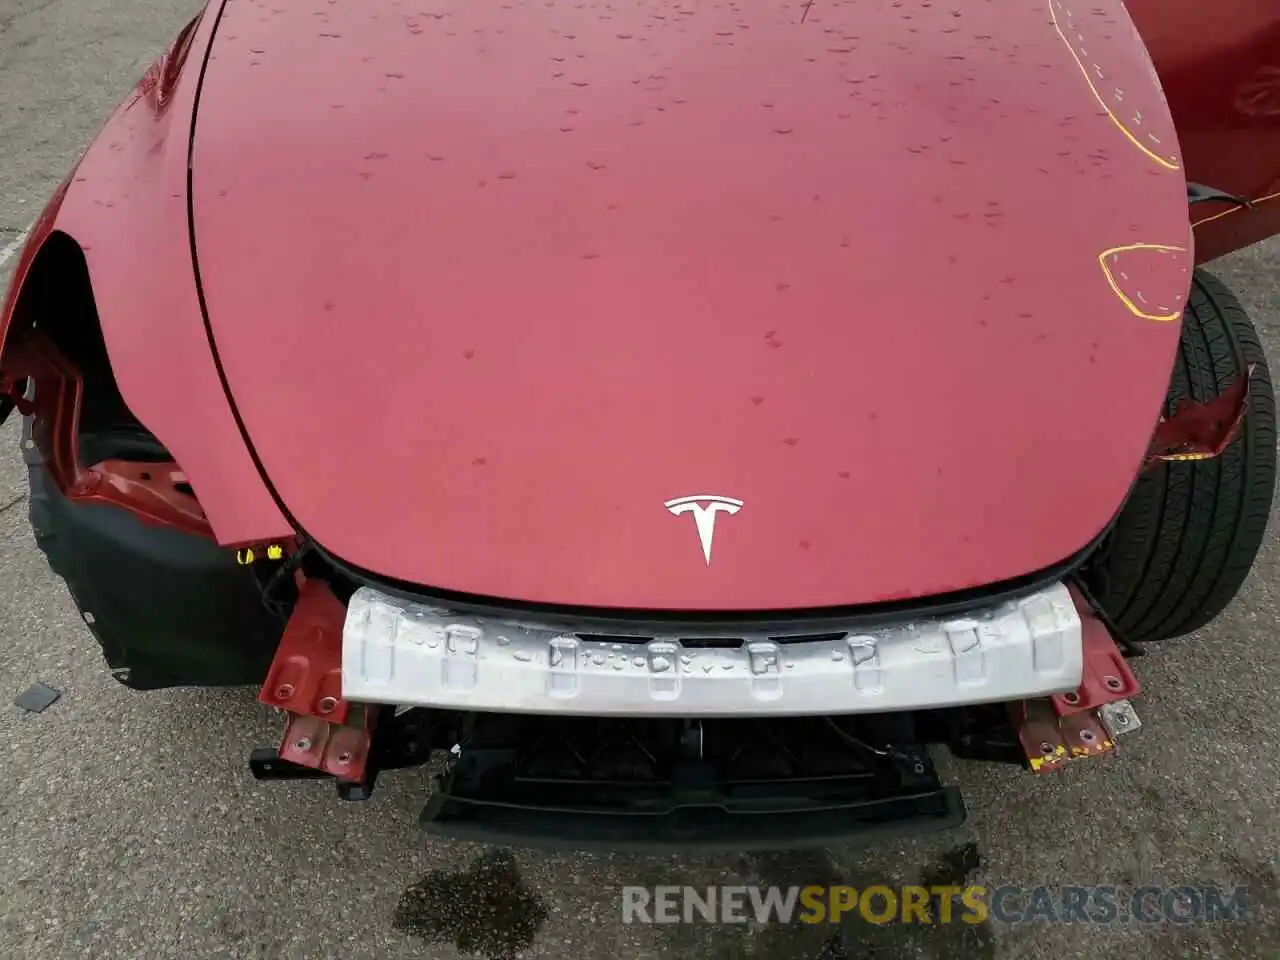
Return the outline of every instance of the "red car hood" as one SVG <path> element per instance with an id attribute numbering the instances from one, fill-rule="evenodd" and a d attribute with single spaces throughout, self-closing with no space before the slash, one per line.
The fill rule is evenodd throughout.
<path id="1" fill-rule="evenodd" d="M 1093 540 L 1120 506 L 1144 453 L 1167 387 L 1191 261 L 1183 179 L 1165 103 L 1121 1 L 988 3 L 636 4 L 438 0 L 422 8 L 300 0 L 279 11 L 239 2 L 226 7 L 208 66 L 193 143 L 194 233 L 213 341 L 250 441 L 286 510 L 322 547 L 359 568 L 422 585 L 515 600 L 654 609 L 777 609 L 852 604 L 939 593 L 1022 575 L 1061 561 Z M 741 508 L 674 512 L 667 500 L 715 495 L 742 501 Z M 715 523 L 709 563 L 699 536 Z"/>

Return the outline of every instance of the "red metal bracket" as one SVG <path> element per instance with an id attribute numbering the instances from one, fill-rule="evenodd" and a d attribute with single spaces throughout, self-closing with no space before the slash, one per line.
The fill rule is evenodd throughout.
<path id="1" fill-rule="evenodd" d="M 305 580 L 260 693 L 259 702 L 288 711 L 288 721 L 278 752 L 281 759 L 325 772 L 344 782 L 363 782 L 377 713 L 353 706 L 341 694 L 341 665 L 342 633 L 347 611 L 323 581 Z"/>
<path id="2" fill-rule="evenodd" d="M 82 499 L 96 499 L 118 504 L 127 503 L 157 519 L 163 518 L 180 529 L 212 533 L 206 517 L 195 497 L 185 474 L 175 462 L 148 463 L 119 460 L 106 460 L 81 471 L 81 478 L 72 489 Z"/>
<path id="3" fill-rule="evenodd" d="M 281 759 L 325 772 L 342 781 L 359 782 L 364 780 L 371 745 L 376 713 L 370 710 L 360 710 L 363 714 L 360 727 L 336 724 L 316 717 L 290 714 L 278 752 Z"/>
<path id="4" fill-rule="evenodd" d="M 1017 702 L 1010 705 L 1010 716 L 1030 767 L 1033 773 L 1045 773 L 1058 769 L 1070 759 L 1066 741 L 1058 724 L 1058 719 L 1047 699 L 1038 699 Z"/>
<path id="5" fill-rule="evenodd" d="M 1140 693 L 1141 688 L 1126 659 L 1117 646 L 1109 631 L 1075 586 L 1069 586 L 1070 592 L 1082 624 L 1083 667 L 1081 685 L 1075 692 L 1054 695 L 1050 698 L 1055 714 L 1064 717 L 1094 711 L 1103 704 L 1123 699 L 1129 699 Z"/>
<path id="6" fill-rule="evenodd" d="M 79 459 L 78 436 L 83 387 L 81 375 L 46 335 L 37 330 L 29 332 L 8 347 L 5 359 L 5 377 L 0 390 L 10 396 L 23 416 L 33 416 L 30 435 L 57 487 L 73 502 L 105 503 L 126 509 L 145 521 L 212 538 L 212 529 L 185 476 L 176 463 L 140 463 L 112 460 L 86 467 Z M 32 402 L 19 395 L 18 384 L 29 378 L 35 382 L 35 398 Z"/>
<path id="7" fill-rule="evenodd" d="M 1096 711 L 1091 711 L 1061 718 L 1060 728 L 1070 759 L 1076 759 L 1101 755 L 1112 750 L 1114 745 L 1111 735 L 1106 729 Z"/>
<path id="8" fill-rule="evenodd" d="M 349 705 L 341 696 L 341 648 L 346 609 L 321 580 L 307 580 L 303 584 L 259 696 L 260 702 L 298 714 L 340 724 L 346 721 Z"/>
<path id="9" fill-rule="evenodd" d="M 1032 773 L 1041 774 L 1056 771 L 1073 760 L 1102 755 L 1114 749 L 1114 741 L 1095 710 L 1075 713 L 1064 717 L 1059 717 L 1050 698 L 1041 698 L 1011 704 L 1011 717 Z"/>
<path id="10" fill-rule="evenodd" d="M 1247 371 L 1216 398 L 1204 403 L 1184 399 L 1178 402 L 1171 417 L 1161 418 L 1149 446 L 1144 466 L 1164 461 L 1181 461 L 1207 459 L 1220 455 L 1238 434 L 1248 405 L 1250 383 L 1256 365 L 1250 365 Z"/>
<path id="11" fill-rule="evenodd" d="M 1037 774 L 1051 772 L 1074 760 L 1101 755 L 1114 750 L 1114 740 L 1098 712 L 1103 705 L 1137 696 L 1141 687 L 1108 629 L 1074 584 L 1069 589 L 1081 620 L 1083 664 L 1081 685 L 1076 691 L 1011 704 L 1011 718 L 1031 770 Z"/>

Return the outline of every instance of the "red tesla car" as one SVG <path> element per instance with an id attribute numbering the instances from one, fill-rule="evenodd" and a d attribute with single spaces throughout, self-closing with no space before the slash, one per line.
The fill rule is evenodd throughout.
<path id="1" fill-rule="evenodd" d="M 801 846 L 959 823 L 963 802 L 935 773 L 932 750 L 1050 770 L 1104 752 L 1135 722 L 1133 655 L 1209 623 L 1237 594 L 1264 536 L 1276 474 L 1275 400 L 1259 337 L 1235 297 L 1198 264 L 1280 232 L 1280 7 L 1254 0 L 779 1 L 772 4 L 539 0 L 260 4 L 210 0 L 106 124 L 33 227 L 0 317 L 0 409 L 24 416 L 32 528 L 119 681 L 135 688 L 251 684 L 286 717 L 280 745 L 250 752 L 260 778 L 331 777 L 347 799 L 369 797 L 379 770 L 445 758 L 423 825 L 450 836 L 616 848 Z"/>

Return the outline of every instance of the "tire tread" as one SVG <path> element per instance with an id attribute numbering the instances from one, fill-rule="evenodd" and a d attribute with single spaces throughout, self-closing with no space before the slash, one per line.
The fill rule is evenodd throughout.
<path id="1" fill-rule="evenodd" d="M 1268 365 L 1258 335 L 1243 307 L 1226 286 L 1211 274 L 1199 269 L 1194 277 L 1165 409 L 1169 415 L 1178 400 L 1189 397 L 1201 403 L 1215 398 L 1253 364 L 1249 406 L 1240 434 L 1220 457 L 1208 460 L 1160 464 L 1139 479 L 1091 573 L 1099 599 L 1128 639 L 1147 642 L 1191 633 L 1216 617 L 1239 591 L 1261 545 L 1270 514 L 1276 475 L 1275 402 Z"/>

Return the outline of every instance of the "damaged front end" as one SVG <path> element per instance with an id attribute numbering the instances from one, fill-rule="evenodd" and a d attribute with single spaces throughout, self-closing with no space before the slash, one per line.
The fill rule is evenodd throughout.
<path id="1" fill-rule="evenodd" d="M 149 689 L 179 685 L 228 685 L 260 682 L 283 628 L 283 617 L 264 606 L 257 573 L 237 563 L 235 551 L 219 545 L 186 473 L 166 448 L 134 416 L 121 395 L 106 350 L 81 249 L 70 237 L 54 232 L 44 238 L 25 278 L 7 327 L 0 371 L 0 413 L 23 416 L 21 447 L 30 482 L 29 508 L 34 537 L 55 572 L 64 580 L 83 619 L 101 647 L 114 677 L 132 688 Z"/>
<path id="2" fill-rule="evenodd" d="M 62 577 L 118 680 L 139 688 L 184 684 L 260 684 L 259 701 L 284 713 L 285 727 L 279 746 L 253 751 L 249 768 L 261 780 L 327 778 L 346 800 L 369 799 L 382 771 L 442 761 L 421 825 L 444 836 L 516 844 L 648 850 L 823 846 L 895 832 L 946 829 L 965 819 L 961 793 L 941 780 L 931 754 L 942 746 L 959 758 L 1016 763 L 1038 774 L 1113 750 L 1118 736 L 1140 725 L 1130 703 L 1140 688 L 1125 659 L 1128 646 L 1077 576 L 1092 548 L 1051 572 L 955 597 L 767 622 L 758 616 L 687 622 L 491 609 L 404 595 L 355 575 L 302 537 L 238 548 L 218 544 L 180 464 L 127 413 L 96 345 L 32 316 L 18 326 L 4 353 L 4 392 L 26 419 L 22 448 L 32 476 L 31 511 L 37 542 Z M 1147 462 L 1214 455 L 1231 442 L 1248 401 L 1247 379 L 1207 404 L 1183 404 L 1156 428 Z M 783 691 L 807 679 L 800 701 Z"/>
<path id="3" fill-rule="evenodd" d="M 1203 460 L 1220 456 L 1238 435 L 1248 410 L 1250 386 L 1257 366 L 1250 365 L 1247 370 L 1217 396 L 1206 402 L 1183 399 L 1176 404 L 1171 415 L 1161 417 L 1149 446 L 1144 466 L 1150 467 L 1158 463 Z"/>
<path id="4" fill-rule="evenodd" d="M 250 756 L 258 779 L 329 778 L 345 800 L 368 799 L 381 771 L 444 759 L 422 825 L 446 836 L 520 844 L 725 849 L 830 845 L 884 832 L 952 827 L 965 817 L 960 794 L 937 775 L 932 750 L 1048 771 L 1113 750 L 1117 735 L 1137 727 L 1129 645 L 1082 576 L 1099 541 L 1050 570 L 1007 581 L 1076 547 L 1106 520 L 1145 444 L 1191 265 L 1175 180 L 1172 159 L 1143 146 L 1113 115 L 1088 135 L 1096 150 L 1142 148 L 1112 166 L 1149 221 L 1149 242 L 1135 242 L 1110 200 L 1045 136 L 1020 136 L 997 154 L 976 134 L 947 150 L 899 149 L 935 121 L 935 104 L 906 105 L 862 158 L 879 175 L 911 162 L 926 180 L 977 170 L 975 185 L 1000 191 L 978 218 L 942 204 L 898 203 L 907 187 L 871 192 L 824 139 L 803 153 L 822 187 L 771 195 L 767 224 L 738 221 L 763 184 L 791 183 L 796 157 L 755 149 L 757 109 L 725 110 L 726 161 L 690 170 L 688 150 L 661 151 L 631 168 L 635 145 L 619 140 L 609 175 L 623 193 L 663 183 L 647 204 L 603 205 L 592 214 L 637 245 L 520 260 L 551 235 L 534 207 L 504 206 L 487 222 L 429 207 L 462 191 L 418 186 L 421 150 L 376 154 L 384 171 L 358 197 L 333 186 L 346 161 L 260 136 L 297 110 L 244 114 L 232 54 L 211 69 L 200 127 L 189 57 L 204 63 L 214 18 L 205 18 L 140 86 L 37 224 L 0 327 L 0 411 L 22 413 L 33 532 L 120 681 L 136 688 L 252 684 L 286 724 L 279 744 Z M 710 549 L 671 551 L 676 529 L 651 523 L 673 478 L 637 468 L 639 461 L 732 476 L 763 475 L 774 519 L 749 527 L 710 580 Z M 1217 456 L 1239 431 L 1249 398 L 1247 376 L 1212 402 L 1182 404 L 1157 426 L 1144 464 Z M 424 283 L 378 283 L 382 276 L 417 277 L 435 242 L 383 243 L 394 214 L 408 208 L 466 255 L 456 301 Z M 369 353 L 354 374 L 349 338 L 316 334 L 316 318 L 381 344 L 420 344 L 425 316 L 461 315 L 469 337 L 421 364 L 411 349 Z M 708 301 L 697 312 L 685 288 L 599 274 L 660 250 L 704 265 Z M 296 212 L 322 193 L 341 201 L 343 243 L 371 254 L 319 275 L 307 244 L 333 245 L 324 230 L 298 230 Z M 897 224 L 921 257 L 899 257 L 900 242 L 855 244 L 816 211 L 843 209 Z M 1110 432 L 1101 494 L 1062 469 L 1061 453 Z M 992 397 L 1021 399 L 996 451 L 951 435 L 989 413 Z M 387 430 L 344 430 L 357 419 L 407 409 L 397 469 L 387 468 Z M 769 72 L 838 112 L 853 95 L 821 78 L 799 79 L 779 61 Z M 1139 77 L 1146 59 L 1109 36 L 1088 43 L 1110 72 Z M 1076 41 L 1023 10 L 1026 35 L 1070 67 Z M 755 246 L 802 252 L 760 297 Z M 1054 76 L 1054 101 L 1070 109 L 1098 92 L 1071 68 Z M 881 420 L 870 404 L 899 396 L 904 349 L 921 395 Z M 850 303 L 896 323 L 818 322 L 825 305 Z M 522 342 L 510 319 L 536 301 L 548 327 Z M 1041 249 L 1044 222 L 1069 213 L 1084 225 Z M 510 412 L 545 392 L 540 421 L 514 427 Z M 955 292 L 954 322 L 940 323 L 932 288 Z M 699 431 L 701 449 L 688 446 L 691 410 L 726 428 Z M 683 232 L 668 232 L 694 198 L 711 205 Z M 353 61 L 327 75 L 350 85 L 368 72 Z M 279 254 L 268 263 L 242 238 L 249 229 Z M 908 517 L 928 544 L 898 551 Z M 827 359 L 873 357 L 854 377 Z M 739 90 L 703 71 L 707 96 Z M 617 330 L 645 330 L 622 359 Z M 722 189 L 726 168 L 739 170 L 742 196 Z M 723 317 L 752 318 L 760 330 L 744 335 Z M 538 457 L 505 456 L 532 435 Z M 849 496 L 852 458 L 870 464 Z M 565 362 L 568 337 L 590 362 Z M 1062 186 L 1046 195 L 1034 169 Z M 728 358 L 714 378 L 703 358 Z M 673 352 L 678 334 L 700 349 Z M 494 247 L 494 223 L 513 243 Z M 486 438 L 474 451 L 453 437 Z M 550 152 L 542 167 L 570 169 Z"/>
<path id="5" fill-rule="evenodd" d="M 312 550 L 310 569 L 258 699 L 284 712 L 287 721 L 279 747 L 254 751 L 250 767 L 258 779 L 332 778 L 344 800 L 369 798 L 381 771 L 445 758 L 421 822 L 426 829 L 455 838 L 522 845 L 644 850 L 791 847 L 851 842 L 888 832 L 942 829 L 962 823 L 965 810 L 958 790 L 940 782 L 930 751 L 942 745 L 960 758 L 1019 763 L 1038 773 L 1113 750 L 1116 736 L 1139 725 L 1129 702 L 1140 688 L 1103 619 L 1098 617 L 1069 569 L 1002 595 L 948 599 L 946 607 L 793 620 L 679 623 L 617 617 L 608 624 L 588 618 L 460 608 L 356 585 Z M 1009 696 L 1017 683 L 1040 696 Z"/>
<path id="6" fill-rule="evenodd" d="M 251 753 L 250 770 L 259 780 L 327 778 L 347 801 L 370 798 L 382 771 L 442 761 L 421 825 L 444 836 L 518 844 L 627 849 L 789 847 L 858 841 L 890 831 L 945 829 L 964 820 L 963 798 L 937 774 L 932 752 L 942 746 L 959 758 L 1017 763 L 1038 774 L 1113 750 L 1118 736 L 1140 725 L 1129 702 L 1140 690 L 1124 654 L 1132 651 L 1077 576 L 1092 548 L 1052 572 L 956 597 L 766 622 L 758 616 L 687 622 L 489 609 L 402 594 L 357 576 L 302 537 L 242 546 L 218 545 L 182 466 L 127 412 L 92 322 L 68 323 L 70 303 L 53 301 L 37 270 L 3 354 L 4 394 L 26 419 L 22 446 L 32 477 L 31 512 L 37 542 L 64 580 L 118 680 L 140 689 L 179 684 L 260 684 L 259 699 L 286 717 L 280 744 Z M 1230 444 L 1248 403 L 1247 377 L 1212 402 L 1182 404 L 1156 427 L 1147 462 L 1213 456 Z M 809 682 L 799 703 L 783 691 L 803 675 Z"/>
<path id="7" fill-rule="evenodd" d="M 188 160 L 198 76 L 217 17 L 197 15 L 153 64 L 63 181 L 29 231 L 0 311 L 0 422 L 17 410 L 24 418 L 22 450 L 30 478 L 30 515 L 36 541 L 66 585 L 117 679 L 135 688 L 260 683 L 282 634 L 287 608 L 263 604 L 263 581 L 270 571 L 237 563 L 236 549 L 261 542 L 282 543 L 292 534 L 246 450 L 209 349 L 193 273 L 188 224 Z M 279 602 L 290 602 L 286 583 Z"/>
<path id="8" fill-rule="evenodd" d="M 961 792 L 941 779 L 933 759 L 942 747 L 959 759 L 1017 764 L 1038 775 L 1114 751 L 1120 737 L 1142 726 L 1131 702 L 1142 690 L 1127 660 L 1138 653 L 1091 592 L 1086 571 L 1105 535 L 1059 568 L 1015 584 L 888 609 L 816 614 L 780 623 L 760 618 L 690 622 L 475 607 L 455 600 L 407 596 L 399 589 L 364 579 L 312 548 L 299 599 L 259 697 L 288 718 L 280 746 L 254 751 L 250 768 L 258 779 L 329 778 L 347 801 L 371 797 L 380 772 L 442 758 L 420 825 L 445 837 L 519 845 L 649 851 L 819 846 L 953 827 L 966 818 Z M 1248 406 L 1251 369 L 1212 401 L 1177 403 L 1155 428 L 1144 466 L 1219 456 L 1237 435 Z"/>

